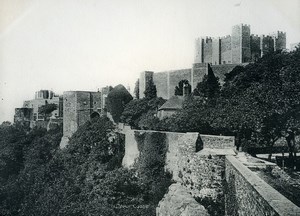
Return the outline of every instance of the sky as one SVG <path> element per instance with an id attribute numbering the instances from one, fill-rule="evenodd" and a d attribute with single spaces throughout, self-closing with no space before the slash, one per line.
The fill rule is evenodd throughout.
<path id="1" fill-rule="evenodd" d="M 175 69 L 191 68 L 194 58 L 194 39 L 201 36 L 224 36 L 230 34 L 233 25 L 243 23 L 251 25 L 251 33 L 258 34 L 266 34 L 279 30 L 287 32 L 287 48 L 293 43 L 300 42 L 300 0 L 173 0 L 26 0 L 0 0 L 0 123 L 4 120 L 13 121 L 14 109 L 22 106 L 24 100 L 33 99 L 35 91 L 46 89 L 52 90 L 58 94 L 71 90 L 82 90 L 95 91 L 103 86 L 120 84 L 134 88 L 134 84 L 142 71 L 148 70 L 157 72 Z"/>

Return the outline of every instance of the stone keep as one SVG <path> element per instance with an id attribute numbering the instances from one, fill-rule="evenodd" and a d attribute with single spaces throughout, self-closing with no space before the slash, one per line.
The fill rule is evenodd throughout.
<path id="1" fill-rule="evenodd" d="M 224 82 L 225 74 L 230 72 L 235 67 L 239 65 L 244 66 L 250 62 L 254 62 L 260 57 L 268 52 L 283 49 L 286 47 L 286 33 L 278 31 L 270 35 L 264 36 L 252 35 L 250 29 L 250 25 L 239 24 L 232 27 L 232 31 L 231 35 L 219 38 L 203 37 L 197 38 L 195 41 L 195 56 L 192 68 L 166 71 L 162 72 L 145 71 L 140 74 L 139 91 L 139 97 L 143 99 L 148 80 L 152 79 L 157 90 L 157 96 L 166 99 L 170 99 L 174 94 L 175 88 L 181 80 L 188 80 L 191 85 L 193 91 L 196 87 L 198 83 L 202 81 L 203 77 L 208 71 L 208 67 L 211 67 L 216 77 L 218 77 L 221 84 Z"/>
<path id="2" fill-rule="evenodd" d="M 101 96 L 102 98 L 101 92 L 74 91 L 68 91 L 63 93 L 63 107 L 64 111 L 63 126 L 63 136 L 60 147 L 62 148 L 66 146 L 68 142 L 68 140 L 79 127 L 92 118 L 96 116 L 100 116 L 102 104 L 101 103 Z"/>

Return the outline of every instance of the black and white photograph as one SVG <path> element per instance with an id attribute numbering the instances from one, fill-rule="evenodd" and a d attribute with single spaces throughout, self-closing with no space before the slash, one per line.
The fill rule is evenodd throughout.
<path id="1" fill-rule="evenodd" d="M 293 216 L 300 215 L 300 0 L 0 0 L 0 216 Z"/>

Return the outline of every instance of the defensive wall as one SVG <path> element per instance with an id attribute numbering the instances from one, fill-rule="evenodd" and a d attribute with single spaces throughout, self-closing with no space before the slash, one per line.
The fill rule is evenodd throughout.
<path id="1" fill-rule="evenodd" d="M 63 120 L 63 137 L 61 142 L 60 147 L 63 148 L 67 145 L 69 139 L 78 128 L 78 127 L 82 125 L 90 119 L 94 115 L 100 115 L 101 109 L 101 96 L 102 98 L 101 92 L 74 91 L 66 91 L 63 95 L 63 111 L 64 115 Z"/>
<path id="2" fill-rule="evenodd" d="M 147 145 L 153 142 L 159 142 L 167 147 L 165 159 L 165 170 L 172 174 L 172 178 L 175 183 L 170 186 L 168 192 L 160 202 L 157 208 L 157 215 L 208 215 L 206 211 L 219 206 L 219 215 L 300 215 L 300 208 L 298 207 L 261 179 L 247 167 L 241 156 L 234 151 L 234 137 L 220 136 L 202 135 L 198 133 L 180 133 L 136 130 L 132 130 L 126 126 L 120 129 L 125 135 L 125 155 L 123 159 L 123 166 L 129 168 L 133 167 L 139 163 L 140 157 L 154 157 L 140 153 L 139 146 Z M 261 161 L 258 163 L 251 163 L 252 167 L 259 163 L 258 167 L 265 167 L 270 165 Z M 208 201 L 210 204 L 206 205 Z"/>
<path id="3" fill-rule="evenodd" d="M 143 98 L 145 89 L 146 89 L 147 81 L 152 80 L 156 86 L 157 92 L 157 96 L 166 99 L 168 99 L 175 95 L 175 88 L 181 80 L 188 80 L 191 85 L 193 91 L 196 87 L 198 83 L 202 81 L 204 75 L 208 73 L 208 68 L 211 67 L 215 75 L 220 78 L 220 83 L 223 84 L 224 78 L 226 73 L 229 73 L 232 69 L 238 65 L 246 65 L 244 64 L 232 64 L 214 65 L 210 65 L 206 63 L 198 63 L 194 64 L 192 68 L 186 69 L 173 70 L 162 72 L 157 72 L 155 73 L 151 71 L 147 71 L 141 72 L 139 80 L 139 89 L 140 89 L 139 93 L 140 98 Z"/>
<path id="4" fill-rule="evenodd" d="M 256 36 L 251 34 L 251 30 L 250 25 L 244 24 L 239 24 L 232 27 L 231 35 L 223 37 L 212 38 L 208 36 L 197 38 L 195 41 L 195 63 L 208 63 L 213 65 L 226 64 L 237 64 L 253 62 L 257 59 L 257 55 L 254 55 L 254 53 L 258 53 L 260 57 L 268 52 L 282 49 L 286 49 L 286 33 L 281 31 L 274 32 L 268 35 L 264 35 Z"/>

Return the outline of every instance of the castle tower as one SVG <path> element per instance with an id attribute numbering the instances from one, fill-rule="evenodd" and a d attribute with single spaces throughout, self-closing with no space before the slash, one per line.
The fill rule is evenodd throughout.
<path id="1" fill-rule="evenodd" d="M 251 55 L 250 48 L 250 25 L 239 24 L 232 27 L 231 45 L 232 55 L 232 63 L 235 64 L 243 63 L 251 61 L 250 60 Z"/>
<path id="2" fill-rule="evenodd" d="M 260 40 L 261 41 L 259 36 L 257 35 L 252 35 L 250 36 L 250 40 L 251 56 L 251 61 L 254 62 L 261 56 L 260 44 Z"/>
<path id="3" fill-rule="evenodd" d="M 286 33 L 281 31 L 278 31 L 272 34 L 272 35 L 274 42 L 274 51 L 279 50 L 286 49 Z"/>
<path id="4" fill-rule="evenodd" d="M 270 52 L 274 51 L 274 40 L 273 36 L 267 35 L 263 35 L 261 36 L 260 37 L 260 44 L 261 56 L 262 56 L 267 53 Z"/>
<path id="5" fill-rule="evenodd" d="M 207 63 L 211 64 L 212 62 L 212 38 L 210 37 L 206 37 L 203 44 L 203 48 L 204 62 L 202 63 Z"/>
<path id="6" fill-rule="evenodd" d="M 195 43 L 195 56 L 194 63 L 203 63 L 204 59 L 203 61 L 203 38 L 196 38 Z"/>
<path id="7" fill-rule="evenodd" d="M 223 37 L 220 39 L 221 43 L 221 58 L 220 56 L 221 60 L 221 64 L 231 64 L 232 62 L 232 58 L 231 41 L 231 37 L 232 36 L 228 35 L 224 37 Z"/>
<path id="8" fill-rule="evenodd" d="M 144 98 L 145 96 L 144 91 L 146 90 L 146 86 L 149 81 L 152 80 L 153 82 L 153 76 L 154 72 L 150 71 L 143 71 L 142 73 L 141 71 L 139 82 L 139 98 Z"/>
<path id="9" fill-rule="evenodd" d="M 220 38 L 214 38 L 212 41 L 212 65 L 217 65 L 221 64 L 221 42 Z"/>

